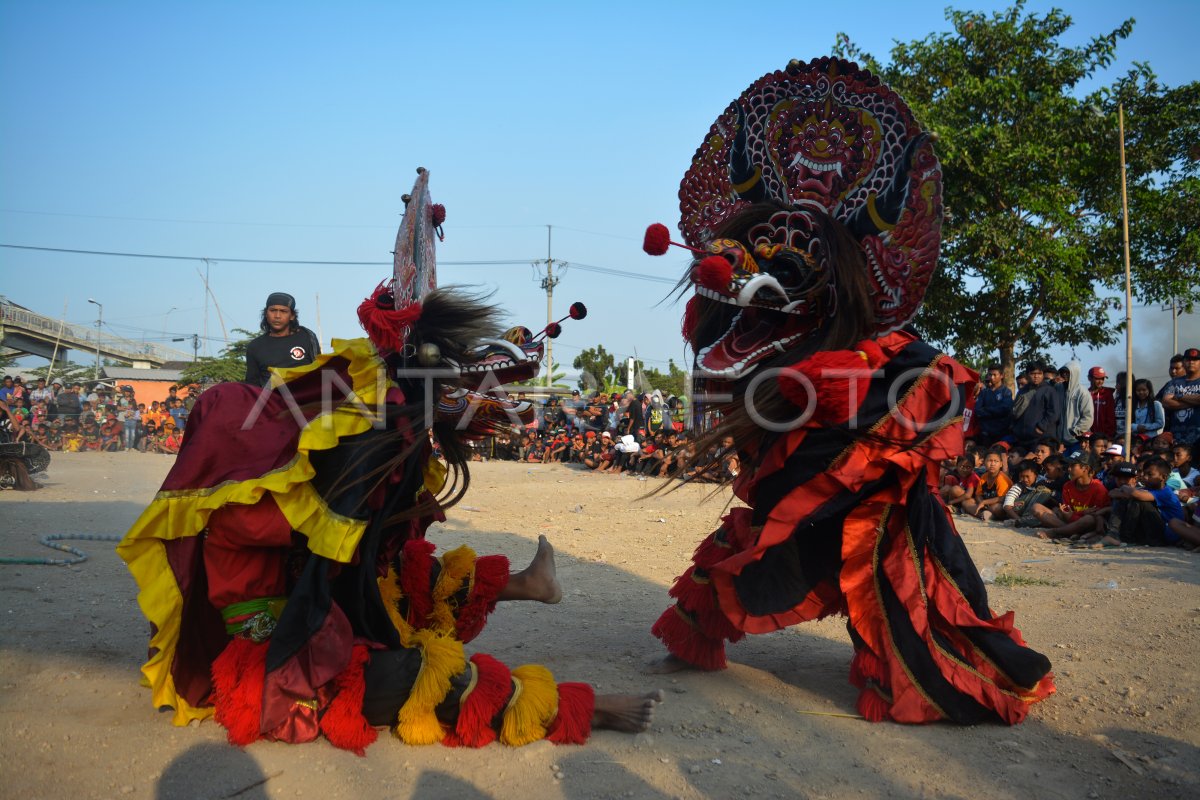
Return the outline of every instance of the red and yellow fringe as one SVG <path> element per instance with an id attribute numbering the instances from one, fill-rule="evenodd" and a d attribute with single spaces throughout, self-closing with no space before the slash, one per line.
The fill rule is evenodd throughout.
<path id="1" fill-rule="evenodd" d="M 513 694 L 504 713 L 500 734 L 500 742 L 512 746 L 520 746 L 545 738 L 548 727 L 558 714 L 559 693 L 551 672 L 541 665 L 525 665 L 512 670 Z"/>

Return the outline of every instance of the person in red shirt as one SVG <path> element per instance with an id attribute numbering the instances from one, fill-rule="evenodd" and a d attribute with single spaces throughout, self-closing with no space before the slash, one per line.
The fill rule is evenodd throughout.
<path id="1" fill-rule="evenodd" d="M 1088 536 L 1103 532 L 1106 515 L 1110 512 L 1111 502 L 1107 491 L 1102 483 L 1094 478 L 1097 469 L 1095 457 L 1088 453 L 1081 453 L 1070 460 L 1068 470 L 1069 481 L 1062 486 L 1062 504 L 1054 510 L 1040 504 L 1034 505 L 1030 512 L 1049 530 L 1038 532 L 1039 537 L 1045 539 Z"/>
<path id="2" fill-rule="evenodd" d="M 1101 434 L 1111 440 L 1116 434 L 1115 398 L 1114 389 L 1104 386 L 1107 375 L 1102 367 L 1096 366 L 1088 370 L 1089 390 L 1093 404 L 1093 420 L 1092 429 L 1093 433 Z"/>
<path id="3" fill-rule="evenodd" d="M 962 510 L 967 502 L 973 502 L 981 480 L 974 470 L 974 461 L 972 457 L 966 456 L 959 456 L 956 461 L 953 475 L 957 480 L 953 482 L 946 480 L 940 491 L 942 497 L 947 506 L 953 509 Z"/>

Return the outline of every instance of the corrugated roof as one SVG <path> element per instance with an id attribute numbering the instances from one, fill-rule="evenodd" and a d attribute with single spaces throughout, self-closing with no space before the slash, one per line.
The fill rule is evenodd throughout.
<path id="1" fill-rule="evenodd" d="M 161 381 L 173 383 L 178 383 L 182 381 L 183 372 L 179 370 L 117 367 L 105 366 L 101 368 L 106 377 L 115 380 L 134 380 Z"/>

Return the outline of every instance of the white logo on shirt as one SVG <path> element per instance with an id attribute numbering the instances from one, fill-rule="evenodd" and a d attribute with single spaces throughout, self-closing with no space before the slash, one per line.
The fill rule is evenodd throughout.
<path id="1" fill-rule="evenodd" d="M 290 355 L 293 359 L 298 361 L 303 359 L 306 354 L 305 348 L 298 346 L 296 346 L 290 349 Z"/>

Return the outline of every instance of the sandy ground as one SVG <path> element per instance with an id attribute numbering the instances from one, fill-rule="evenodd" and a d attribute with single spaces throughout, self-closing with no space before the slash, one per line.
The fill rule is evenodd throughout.
<path id="1" fill-rule="evenodd" d="M 493 653 L 511 665 L 534 662 L 547 664 L 561 680 L 589 680 L 608 692 L 663 687 L 667 698 L 650 732 L 635 736 L 599 731 L 586 747 L 557 747 L 542 742 L 516 751 L 496 745 L 477 751 L 408 747 L 385 735 L 361 759 L 321 742 L 302 746 L 260 743 L 243 750 L 229 746 L 213 722 L 175 729 L 137 684 L 147 638 L 131 579 L 108 543 L 79 543 L 92 557 L 78 567 L 0 566 L 0 796 L 16 798 L 265 798 L 303 797 L 478 798 L 855 798 L 859 797 L 1020 798 L 1196 797 L 1200 791 L 1200 647 L 1200 556 L 1173 549 L 1076 552 L 1010 530 L 971 522 L 961 528 L 978 566 L 1051 584 L 993 585 L 990 602 L 997 611 L 1013 609 L 1026 638 L 1054 661 L 1059 692 L 1018 727 L 872 724 L 853 718 L 855 693 L 846 681 L 851 647 L 842 621 L 829 620 L 747 640 L 732 648 L 729 671 L 647 678 L 638 669 L 659 648 L 648 632 L 695 543 L 712 528 L 728 497 L 690 486 L 671 494 L 639 499 L 652 484 L 558 467 L 489 463 L 477 465 L 471 494 L 430 537 L 442 547 L 467 542 L 481 552 L 504 552 L 523 567 L 543 532 L 555 543 L 565 595 L 561 605 L 504 604 L 472 648 Z M 0 492 L 0 555 L 52 556 L 35 542 L 40 534 L 60 532 L 123 533 L 151 497 L 170 465 L 169 456 L 122 454 L 55 454 L 47 487 L 35 493 Z"/>

